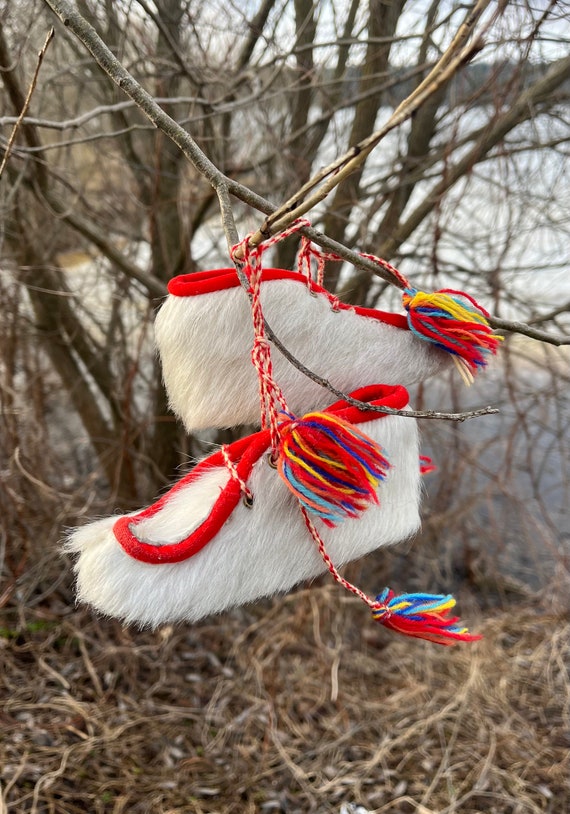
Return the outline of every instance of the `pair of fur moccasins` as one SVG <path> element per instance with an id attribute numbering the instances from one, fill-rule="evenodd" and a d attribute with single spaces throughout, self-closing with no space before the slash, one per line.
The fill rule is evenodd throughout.
<path id="1" fill-rule="evenodd" d="M 105 518 L 72 531 L 66 549 L 75 554 L 78 597 L 105 614 L 146 627 L 183 620 L 194 621 L 227 608 L 292 588 L 296 583 L 322 574 L 327 567 L 308 534 L 298 502 L 271 464 L 269 430 L 263 430 L 220 449 L 203 460 L 149 508 L 128 515 Z M 408 401 L 407 387 L 451 366 L 451 354 L 415 335 L 404 316 L 341 304 L 333 296 L 298 273 L 277 269 L 264 269 L 260 289 L 263 312 L 274 333 L 295 358 L 343 392 L 369 404 L 406 411 Z M 170 281 L 168 297 L 157 314 L 155 334 L 171 406 L 189 432 L 259 422 L 259 383 L 251 358 L 253 335 L 250 305 L 234 268 L 183 275 Z M 314 520 L 333 562 L 340 566 L 373 550 L 405 539 L 418 530 L 420 493 L 419 441 L 416 421 L 408 417 L 358 409 L 341 400 L 331 404 L 330 393 L 297 370 L 277 350 L 273 354 L 273 371 L 292 413 L 299 415 L 316 409 L 350 422 L 385 450 L 391 466 L 378 488 L 378 501 L 359 517 L 330 528 L 318 518 Z"/>

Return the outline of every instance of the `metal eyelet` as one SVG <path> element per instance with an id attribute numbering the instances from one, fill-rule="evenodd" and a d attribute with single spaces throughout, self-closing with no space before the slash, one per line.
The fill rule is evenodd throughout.
<path id="1" fill-rule="evenodd" d="M 274 469 L 277 469 L 277 459 L 276 457 L 274 458 L 272 453 L 270 453 L 265 457 L 267 457 L 267 461 L 270 467 Z"/>
<path id="2" fill-rule="evenodd" d="M 244 494 L 242 501 L 244 506 L 249 509 L 253 508 L 254 500 L 254 499 L 253 495 L 250 495 Z"/>

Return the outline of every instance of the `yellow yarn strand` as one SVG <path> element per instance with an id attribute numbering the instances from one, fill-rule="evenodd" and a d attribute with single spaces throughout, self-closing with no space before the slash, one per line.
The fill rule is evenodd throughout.
<path id="1" fill-rule="evenodd" d="M 467 308 L 452 297 L 447 294 L 436 292 L 432 293 L 428 293 L 417 291 L 409 301 L 410 307 L 419 308 L 423 306 L 430 306 L 446 312 L 455 320 L 467 322 L 476 322 L 484 325 L 488 325 L 488 321 L 484 315 L 473 310 Z"/>

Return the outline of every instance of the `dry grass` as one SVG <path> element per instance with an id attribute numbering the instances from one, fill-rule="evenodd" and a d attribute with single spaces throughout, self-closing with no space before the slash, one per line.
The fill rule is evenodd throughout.
<path id="1" fill-rule="evenodd" d="M 338 812 L 343 802 L 361 803 L 370 811 L 397 814 L 496 812 L 561 814 L 570 810 L 570 624 L 567 610 L 522 604 L 482 617 L 464 595 L 462 612 L 486 637 L 476 645 L 448 649 L 395 637 L 368 621 L 365 608 L 327 582 L 276 601 L 240 610 L 203 625 L 140 633 L 96 618 L 84 609 L 74 611 L 68 604 L 68 587 L 61 586 L 39 601 L 16 602 L 5 608 L 1 644 L 2 662 L 1 760 L 4 810 L 14 814 L 134 813 L 171 814 L 249 812 Z"/>
<path id="2" fill-rule="evenodd" d="M 2 390 L 0 521 L 0 814 L 273 814 L 339 814 L 343 803 L 358 803 L 377 814 L 566 814 L 570 809 L 570 625 L 568 539 L 568 420 L 567 381 L 557 373 L 527 394 L 525 380 L 519 376 L 520 410 L 506 405 L 504 426 L 424 429 L 424 441 L 440 466 L 440 477 L 427 481 L 423 539 L 350 566 L 347 576 L 370 592 L 388 583 L 397 590 L 450 588 L 459 593 L 461 616 L 486 637 L 478 644 L 450 649 L 396 637 L 370 621 L 364 607 L 326 580 L 283 598 L 241 609 L 201 625 L 141 633 L 73 607 L 70 564 L 57 555 L 61 526 L 118 508 L 105 503 L 96 473 L 85 459 L 55 383 L 46 376 L 32 345 L 9 354 L 18 329 L 18 309 L 14 306 L 1 345 L 7 373 L 25 370 L 25 388 L 17 394 L 18 376 L 7 376 Z"/>

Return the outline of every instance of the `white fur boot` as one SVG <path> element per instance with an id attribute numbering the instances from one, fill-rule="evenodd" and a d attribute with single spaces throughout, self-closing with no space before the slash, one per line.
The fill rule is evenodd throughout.
<path id="1" fill-rule="evenodd" d="M 155 336 L 171 406 L 190 432 L 211 427 L 226 427 L 259 422 L 258 375 L 251 361 L 253 333 L 250 303 L 233 268 L 181 275 L 169 282 L 169 295 L 159 311 L 155 323 Z M 372 381 L 408 386 L 452 365 L 450 354 L 416 337 L 409 329 L 405 316 L 370 309 L 346 306 L 313 282 L 309 288 L 306 277 L 298 273 L 276 269 L 264 269 L 261 287 L 261 304 L 268 323 L 277 337 L 298 361 L 345 393 Z M 330 393 L 300 372 L 275 348 L 272 353 L 274 375 L 292 412 L 302 414 L 309 410 L 324 408 L 330 401 Z"/>
<path id="2" fill-rule="evenodd" d="M 78 598 L 108 615 L 149 627 L 180 620 L 195 621 L 209 614 L 293 587 L 297 583 L 327 570 L 302 517 L 299 503 L 268 460 L 269 431 L 260 431 L 222 449 L 202 461 L 152 506 L 133 514 L 103 519 L 71 532 L 66 549 L 78 555 L 76 566 Z M 377 491 L 380 504 L 371 506 L 357 519 L 348 519 L 331 530 L 317 517 L 314 522 L 335 565 L 340 566 L 379 547 L 399 542 L 414 533 L 419 525 L 420 472 L 417 421 L 404 416 L 361 411 L 337 401 L 328 411 L 359 426 L 360 430 L 381 445 L 391 466 Z M 405 410 L 409 396 L 404 387 L 376 385 L 353 392 L 354 399 Z M 244 483 L 253 495 L 252 506 L 244 498 Z"/>

